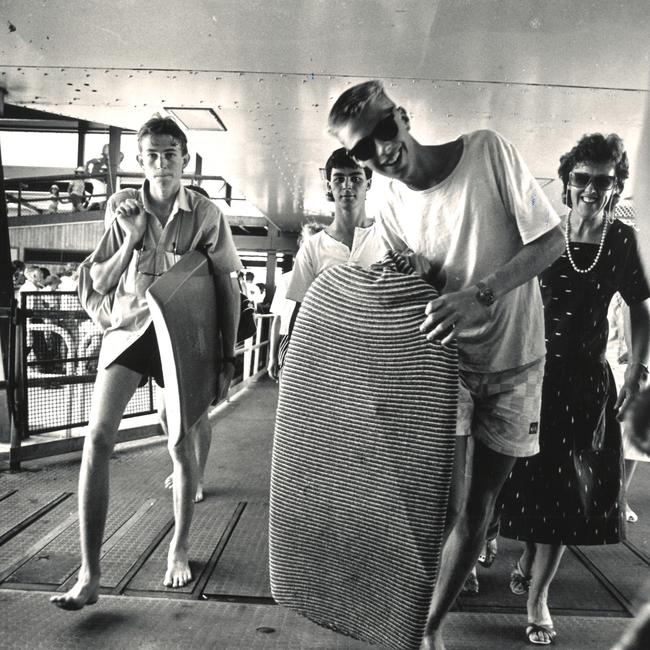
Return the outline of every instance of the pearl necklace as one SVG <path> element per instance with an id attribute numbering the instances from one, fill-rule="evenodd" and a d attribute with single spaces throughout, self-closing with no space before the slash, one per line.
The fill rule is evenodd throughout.
<path id="1" fill-rule="evenodd" d="M 570 211 L 567 217 L 567 222 L 565 234 L 565 245 L 568 259 L 574 271 L 581 274 L 585 274 L 591 271 L 596 265 L 602 253 L 607 230 L 607 219 L 604 218 L 602 233 L 598 250 L 594 260 L 588 268 L 584 269 L 578 268 L 572 257 L 570 247 L 570 219 L 571 213 Z"/>

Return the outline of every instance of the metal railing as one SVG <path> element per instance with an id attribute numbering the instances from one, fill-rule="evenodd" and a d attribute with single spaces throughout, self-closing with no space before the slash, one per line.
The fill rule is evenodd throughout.
<path id="1" fill-rule="evenodd" d="M 12 469 L 18 469 L 22 460 L 46 457 L 79 449 L 83 446 L 83 427 L 87 425 L 102 336 L 102 332 L 90 319 L 79 303 L 76 292 L 22 292 L 14 320 L 14 361 L 8 383 L 13 399 L 13 423 L 9 458 Z M 255 314 L 257 333 L 236 348 L 236 370 L 231 392 L 237 392 L 265 370 L 268 351 L 268 334 L 272 315 Z M 137 390 L 127 407 L 124 418 L 156 413 L 156 384 L 150 380 Z M 118 442 L 157 435 L 162 432 L 156 423 L 118 434 Z M 22 443 L 28 438 L 51 432 L 61 432 L 58 439 L 28 445 Z"/>
<path id="2" fill-rule="evenodd" d="M 20 424 L 19 432 L 22 439 L 36 434 L 63 430 L 69 438 L 72 429 L 87 425 L 92 389 L 95 379 L 102 333 L 80 306 L 76 292 L 39 292 L 21 292 L 17 321 L 17 369 L 18 381 L 17 406 Z M 153 413 L 156 409 L 154 385 L 150 380 L 147 385 L 138 389 L 126 409 L 125 417 Z"/>

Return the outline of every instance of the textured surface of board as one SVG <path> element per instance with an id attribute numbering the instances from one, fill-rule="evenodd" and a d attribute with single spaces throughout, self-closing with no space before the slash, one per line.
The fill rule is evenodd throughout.
<path id="1" fill-rule="evenodd" d="M 348 265 L 325 270 L 315 281 L 304 299 L 294 328 L 281 383 L 273 452 L 270 516 L 270 570 L 273 598 L 320 624 L 359 639 L 394 648 L 419 648 L 438 566 L 453 462 L 458 383 L 456 350 L 431 343 L 419 331 L 426 303 L 437 295 L 431 287 L 415 277 L 390 271 L 365 270 Z"/>
<path id="2" fill-rule="evenodd" d="M 220 349 L 217 306 L 215 286 L 205 256 L 195 250 L 184 256 L 168 271 L 154 282 L 147 292 L 147 299 L 152 314 L 160 351 L 166 392 L 167 419 L 170 439 L 177 439 L 195 423 L 216 396 Z"/>

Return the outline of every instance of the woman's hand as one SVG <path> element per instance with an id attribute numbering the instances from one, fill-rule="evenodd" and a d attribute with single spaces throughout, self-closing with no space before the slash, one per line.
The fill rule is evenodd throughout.
<path id="1" fill-rule="evenodd" d="M 635 446 L 645 453 L 650 453 L 650 388 L 647 388 L 639 393 L 637 397 L 631 405 L 627 412 L 626 425 L 629 429 L 631 439 Z"/>
<path id="2" fill-rule="evenodd" d="M 648 380 L 648 372 L 645 366 L 639 363 L 629 363 L 625 372 L 624 381 L 619 392 L 614 408 L 618 411 L 617 416 L 618 421 L 623 421 L 628 409 Z"/>

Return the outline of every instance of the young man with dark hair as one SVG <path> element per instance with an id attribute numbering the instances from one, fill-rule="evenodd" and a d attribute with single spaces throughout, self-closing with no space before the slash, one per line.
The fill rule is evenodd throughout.
<path id="1" fill-rule="evenodd" d="M 312 283 L 319 274 L 326 269 L 337 264 L 353 263 L 366 267 L 381 260 L 387 250 L 377 230 L 373 220 L 367 217 L 365 209 L 366 193 L 370 187 L 372 171 L 361 166 L 350 157 L 342 147 L 332 153 L 326 164 L 327 190 L 335 205 L 335 213 L 333 222 L 323 230 L 310 237 L 301 246 L 296 256 L 291 279 L 287 289 L 287 299 L 300 303 Z"/>
<path id="2" fill-rule="evenodd" d="M 109 481 L 109 461 L 118 427 L 126 406 L 139 385 L 150 376 L 163 386 L 161 362 L 155 332 L 145 294 L 146 290 L 184 254 L 203 246 L 215 266 L 215 281 L 219 304 L 224 365 L 219 376 L 219 398 L 226 395 L 234 370 L 234 350 L 239 311 L 239 291 L 232 277 L 241 267 L 226 219 L 213 203 L 196 193 L 186 191 L 181 184 L 182 171 L 189 161 L 186 136 L 172 119 L 155 116 L 140 129 L 138 161 L 145 174 L 145 182 L 140 190 L 127 189 L 116 193 L 108 200 L 109 226 L 89 260 L 91 290 L 98 300 L 88 303 L 90 316 L 105 326 L 80 472 L 79 489 L 79 511 L 82 564 L 77 582 L 67 593 L 52 597 L 52 602 L 63 609 L 78 609 L 97 601 L 100 584 L 100 553 L 108 507 Z M 167 568 L 163 583 L 167 587 L 181 587 L 191 580 L 188 556 L 188 539 L 196 490 L 196 462 L 192 438 L 194 430 L 189 430 L 176 445 L 171 440 L 168 446 L 174 468 L 173 476 L 175 531 L 169 548 Z"/>
<path id="3" fill-rule="evenodd" d="M 408 248 L 427 259 L 442 295 L 428 304 L 421 328 L 428 338 L 448 342 L 457 339 L 460 358 L 459 437 L 470 435 L 474 438 L 473 468 L 466 498 L 445 542 L 425 633 L 424 647 L 443 650 L 441 626 L 479 555 L 497 496 L 517 457 L 528 456 L 538 452 L 537 431 L 545 350 L 541 296 L 534 277 L 560 255 L 563 249 L 563 237 L 557 216 L 515 148 L 495 131 L 477 131 L 440 145 L 422 145 L 411 136 L 409 116 L 387 96 L 380 81 L 368 81 L 348 89 L 336 101 L 329 114 L 329 129 L 357 162 L 391 179 L 382 198 L 378 222 L 391 249 Z M 465 464 L 465 446 L 459 440 L 456 462 L 458 468 Z"/>

